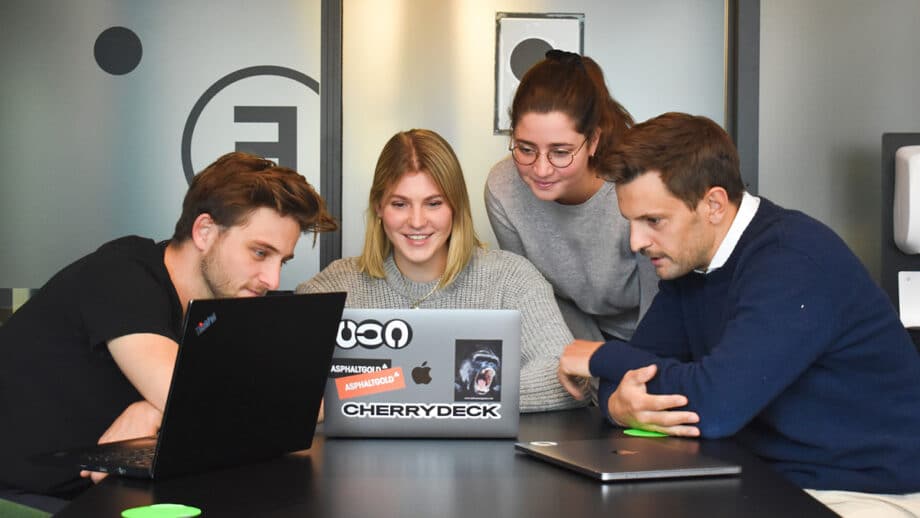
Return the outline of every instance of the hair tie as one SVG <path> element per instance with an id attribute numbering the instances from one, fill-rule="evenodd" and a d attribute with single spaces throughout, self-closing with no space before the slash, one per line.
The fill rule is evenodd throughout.
<path id="1" fill-rule="evenodd" d="M 556 49 L 548 50 L 545 55 L 546 59 L 570 66 L 579 66 L 584 69 L 584 62 L 581 55 L 572 52 Z"/>

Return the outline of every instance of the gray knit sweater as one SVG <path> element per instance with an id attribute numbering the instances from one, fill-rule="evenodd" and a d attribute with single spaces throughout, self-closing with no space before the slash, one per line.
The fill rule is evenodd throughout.
<path id="1" fill-rule="evenodd" d="M 517 309 L 522 313 L 521 381 L 521 412 L 544 411 L 575 407 L 583 404 L 570 396 L 562 387 L 557 378 L 558 360 L 563 348 L 574 339 L 565 324 L 553 299 L 551 287 L 535 268 L 525 259 L 514 254 L 498 250 L 491 251 L 477 250 L 470 262 L 450 286 L 435 291 L 421 303 L 420 308 L 493 309 Z M 357 258 L 338 259 L 311 279 L 299 285 L 296 291 L 302 293 L 344 291 L 348 292 L 347 307 L 374 308 L 406 308 L 430 292 L 436 283 L 416 283 L 403 278 L 391 256 L 385 262 L 386 279 L 373 278 L 358 270 Z"/>
<path id="2" fill-rule="evenodd" d="M 580 339 L 603 340 L 600 331 L 619 338 L 628 339 L 657 292 L 658 279 L 648 258 L 630 251 L 628 223 L 619 211 L 614 185 L 606 182 L 589 200 L 577 205 L 566 205 L 537 199 L 521 179 L 513 161 L 508 157 L 495 165 L 488 176 L 485 189 L 485 204 L 492 228 L 501 248 L 528 258 L 552 285 L 561 311 L 573 334 Z"/>

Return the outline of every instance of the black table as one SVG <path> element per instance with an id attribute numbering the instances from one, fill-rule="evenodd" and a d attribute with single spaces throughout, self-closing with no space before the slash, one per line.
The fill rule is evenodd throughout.
<path id="1" fill-rule="evenodd" d="M 741 464 L 744 471 L 740 477 L 654 481 L 605 484 L 514 452 L 511 440 L 324 439 L 320 426 L 312 448 L 269 462 L 155 482 L 110 477 L 81 496 L 56 517 L 118 517 L 125 508 L 164 502 L 182 503 L 203 509 L 203 516 L 232 517 L 314 516 L 319 517 L 387 517 L 436 516 L 440 518 L 574 516 L 661 516 L 672 518 L 688 516 L 815 517 L 836 515 L 731 441 L 701 441 L 671 438 L 661 439 Z M 603 423 L 597 408 L 522 415 L 519 440 L 565 440 L 601 437 L 622 432 Z"/>

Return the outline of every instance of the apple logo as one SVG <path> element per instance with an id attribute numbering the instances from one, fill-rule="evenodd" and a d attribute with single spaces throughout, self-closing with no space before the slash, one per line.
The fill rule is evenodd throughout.
<path id="1" fill-rule="evenodd" d="M 413 381 L 417 384 L 429 384 L 432 380 L 430 373 L 431 367 L 426 366 L 427 364 L 427 360 L 419 366 L 412 368 L 411 374 Z"/>

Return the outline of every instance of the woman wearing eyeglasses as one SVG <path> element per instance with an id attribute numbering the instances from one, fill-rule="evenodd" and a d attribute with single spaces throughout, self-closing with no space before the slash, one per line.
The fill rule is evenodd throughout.
<path id="1" fill-rule="evenodd" d="M 494 166 L 486 182 L 485 201 L 491 225 L 501 248 L 527 257 L 552 284 L 559 307 L 574 336 L 585 340 L 628 339 L 657 291 L 657 279 L 649 259 L 630 251 L 628 222 L 619 213 L 614 186 L 598 177 L 597 173 L 607 169 L 613 147 L 619 137 L 633 122 L 629 113 L 610 96 L 600 67 L 592 59 L 568 52 L 553 50 L 525 74 L 516 92 L 511 108 L 511 155 Z"/>

